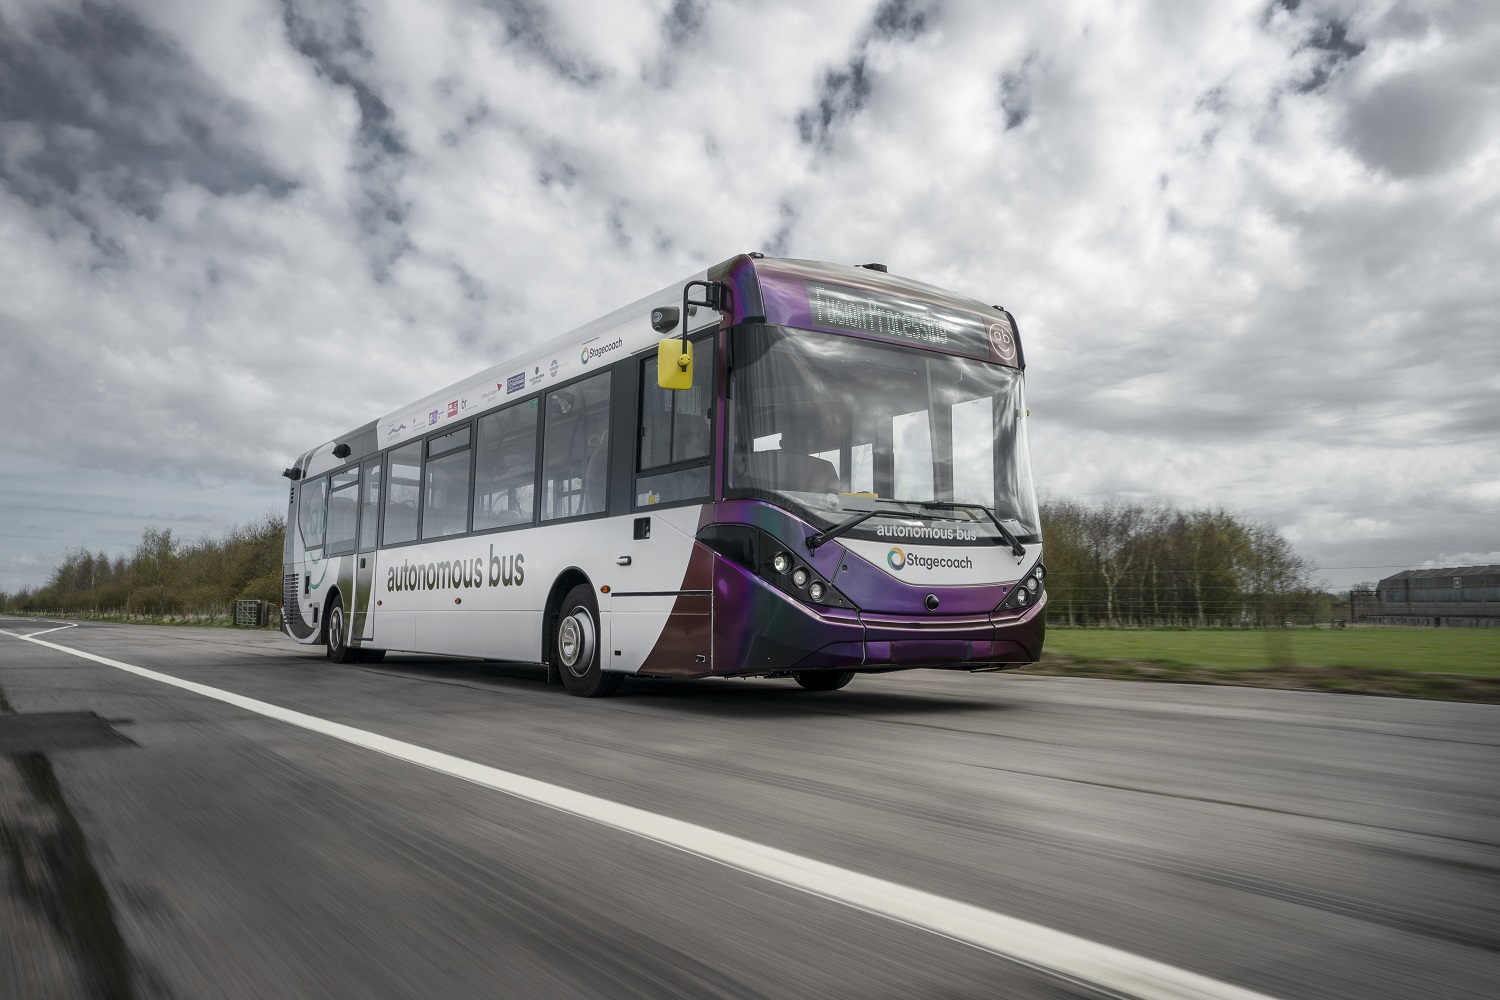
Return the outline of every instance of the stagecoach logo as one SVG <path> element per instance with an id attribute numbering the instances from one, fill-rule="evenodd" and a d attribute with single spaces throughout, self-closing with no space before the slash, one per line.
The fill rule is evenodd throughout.
<path id="1" fill-rule="evenodd" d="M 991 324 L 988 328 L 988 338 L 991 349 L 1001 360 L 1009 362 L 1015 360 L 1016 352 L 1014 333 L 1008 320 L 1002 320 Z"/>
<path id="2" fill-rule="evenodd" d="M 511 555 L 495 555 L 494 546 L 490 544 L 488 559 L 480 557 L 413 564 L 405 559 L 400 567 L 393 566 L 388 569 L 387 592 L 519 586 L 524 582 L 524 555 L 519 553 Z"/>
<path id="3" fill-rule="evenodd" d="M 623 338 L 617 338 L 616 340 L 598 347 L 592 347 L 585 344 L 581 351 L 580 360 L 582 364 L 587 365 L 590 361 L 600 357 L 623 346 Z"/>
<path id="4" fill-rule="evenodd" d="M 523 372 L 508 376 L 504 388 L 506 393 L 508 394 L 524 390 L 526 385 L 526 376 Z"/>
<path id="5" fill-rule="evenodd" d="M 888 551 L 887 560 L 888 564 L 893 570 L 900 571 L 909 567 L 922 570 L 945 569 L 973 569 L 973 560 L 967 556 L 961 558 L 928 556 L 917 553 L 908 553 L 899 547 L 893 547 Z"/>

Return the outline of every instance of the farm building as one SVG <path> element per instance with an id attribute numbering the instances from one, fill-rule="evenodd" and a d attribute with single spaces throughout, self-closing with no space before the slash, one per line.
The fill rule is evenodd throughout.
<path id="1" fill-rule="evenodd" d="M 1370 624 L 1426 625 L 1456 627 L 1500 627 L 1500 565 L 1407 569 L 1378 582 L 1374 601 L 1358 601 L 1355 617 Z"/>

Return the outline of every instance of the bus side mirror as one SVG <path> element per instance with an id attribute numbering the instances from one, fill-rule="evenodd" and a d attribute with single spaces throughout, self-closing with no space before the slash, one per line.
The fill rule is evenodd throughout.
<path id="1" fill-rule="evenodd" d="M 657 358 L 658 382 L 659 387 L 670 390 L 687 390 L 693 387 L 693 368 L 692 343 L 679 338 L 669 337 L 659 341 Z"/>

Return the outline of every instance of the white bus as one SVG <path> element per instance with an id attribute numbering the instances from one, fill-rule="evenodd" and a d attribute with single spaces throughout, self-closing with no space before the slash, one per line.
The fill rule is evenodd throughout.
<path id="1" fill-rule="evenodd" d="M 732 259 L 308 451 L 285 473 L 292 481 L 285 545 L 283 632 L 344 664 L 402 651 L 542 663 L 571 693 L 594 697 L 615 692 L 623 677 L 791 676 L 809 690 L 836 690 L 858 673 L 914 668 L 998 669 L 1037 661 L 1044 637 L 1045 574 L 1027 443 L 1022 348 L 1009 312 L 868 266 L 848 266 L 751 255 Z"/>

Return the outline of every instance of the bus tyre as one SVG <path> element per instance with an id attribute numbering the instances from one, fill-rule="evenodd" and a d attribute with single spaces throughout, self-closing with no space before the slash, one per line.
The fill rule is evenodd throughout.
<path id="1" fill-rule="evenodd" d="M 832 691 L 841 689 L 849 684 L 854 676 L 854 671 L 803 671 L 793 674 L 797 682 L 802 688 L 811 691 Z"/>
<path id="2" fill-rule="evenodd" d="M 578 585 L 571 589 L 562 603 L 560 613 L 554 621 L 551 640 L 551 658 L 564 685 L 571 694 L 583 697 L 601 697 L 613 694 L 622 683 L 623 674 L 602 671 L 597 609 L 590 586 Z"/>
<path id="3" fill-rule="evenodd" d="M 341 598 L 336 596 L 332 601 L 325 619 L 327 644 L 326 657 L 333 662 L 343 664 L 359 662 L 359 651 L 349 648 L 345 635 L 345 621 Z"/>

